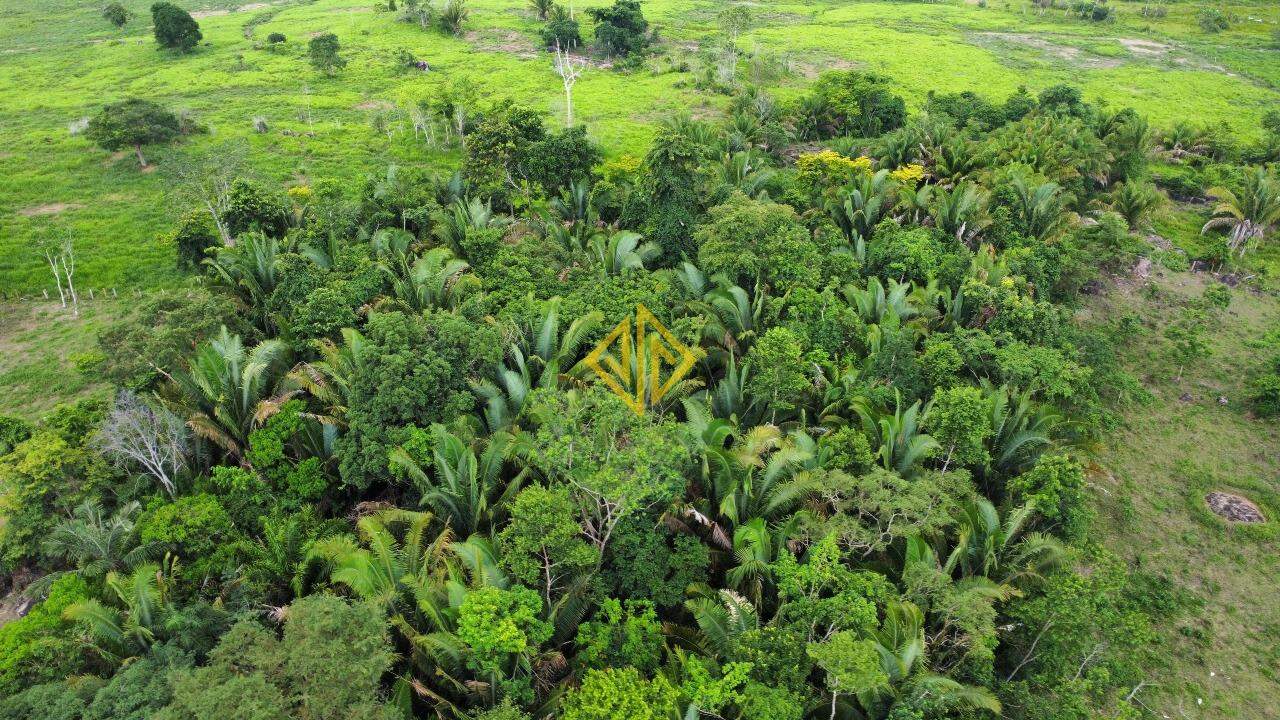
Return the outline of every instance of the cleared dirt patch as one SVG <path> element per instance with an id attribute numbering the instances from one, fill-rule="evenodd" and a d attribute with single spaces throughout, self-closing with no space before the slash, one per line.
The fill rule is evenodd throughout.
<path id="1" fill-rule="evenodd" d="M 370 100 L 358 104 L 354 106 L 354 109 L 363 111 L 378 110 L 385 110 L 394 107 L 393 103 L 383 100 Z"/>
<path id="2" fill-rule="evenodd" d="M 18 209 L 17 214 L 24 217 L 33 217 L 59 214 L 65 211 L 80 208 L 82 205 L 71 203 L 50 203 L 42 205 Z"/>
<path id="3" fill-rule="evenodd" d="M 200 19 L 226 15 L 233 12 L 246 12 L 261 9 L 268 7 L 275 3 L 251 3 L 231 9 L 220 9 L 197 11 L 190 13 L 193 18 Z"/>
<path id="4" fill-rule="evenodd" d="M 1241 496 L 1229 493 L 1215 491 L 1205 495 L 1205 502 L 1214 513 L 1232 522 L 1249 523 L 1261 523 L 1266 521 L 1259 507 L 1249 500 Z"/>
<path id="5" fill-rule="evenodd" d="M 1159 57 L 1168 53 L 1172 49 L 1169 45 L 1149 40 L 1130 38 L 1120 38 L 1116 40 L 1128 50 L 1136 55 L 1151 57 Z"/>
<path id="6" fill-rule="evenodd" d="M 492 29 L 481 31 L 470 31 L 464 34 L 464 39 L 472 45 L 475 49 L 487 52 L 500 52 L 513 54 L 524 59 L 531 59 L 537 57 L 539 49 L 532 39 L 522 33 L 511 30 Z"/>
<path id="7" fill-rule="evenodd" d="M 1089 69 L 1106 69 L 1119 67 L 1123 62 L 1118 59 L 1092 55 L 1081 49 L 1070 45 L 1060 45 L 1040 36 L 1031 34 L 1002 32 L 982 32 L 976 34 L 977 44 L 1000 44 L 1026 47 L 1039 51 L 1046 56 L 1060 60 L 1077 67 Z"/>

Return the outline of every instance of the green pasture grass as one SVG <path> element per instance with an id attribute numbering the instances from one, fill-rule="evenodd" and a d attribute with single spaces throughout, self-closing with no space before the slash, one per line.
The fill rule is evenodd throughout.
<path id="1" fill-rule="evenodd" d="M 486 98 L 508 97 L 546 112 L 555 125 L 564 111 L 560 84 L 535 39 L 539 24 L 521 0 L 474 0 L 463 38 L 453 38 L 397 21 L 367 0 L 293 0 L 251 5 L 225 0 L 193 4 L 206 40 L 189 56 L 158 50 L 149 34 L 148 0 L 125 2 L 134 18 L 121 31 L 108 26 L 96 5 L 60 0 L 37 4 L 0 0 L 0 214 L 0 294 L 29 295 L 52 286 L 41 262 L 29 246 L 34 227 L 56 220 L 75 232 L 82 279 L 103 286 L 153 287 L 175 282 L 168 251 L 154 240 L 183 208 L 169 197 L 171 168 L 181 159 L 223 153 L 227 144 L 246 144 L 253 169 L 269 180 L 288 185 L 326 176 L 352 181 L 391 162 L 447 169 L 457 165 L 457 149 L 426 147 L 400 119 L 391 138 L 374 131 L 370 118 L 389 103 L 403 107 L 436 94 L 449 82 L 465 78 Z M 1078 83 L 1090 99 L 1137 107 L 1159 125 L 1180 119 L 1225 120 L 1240 133 L 1252 133 L 1263 110 L 1280 98 L 1269 78 L 1280 77 L 1268 30 L 1280 13 L 1269 4 L 1239 5 L 1238 15 L 1261 18 L 1209 37 L 1194 26 L 1195 5 L 1171 4 L 1168 18 L 1154 22 L 1138 17 L 1136 3 L 1119 3 L 1116 23 L 1088 23 L 1060 11 L 1035 12 L 1028 3 L 992 3 L 987 9 L 966 3 L 839 2 L 827 1 L 754 5 L 758 26 L 743 38 L 744 46 L 790 57 L 797 72 L 772 88 L 784 99 L 794 97 L 817 71 L 830 67 L 868 67 L 891 75 L 914 108 L 932 91 L 976 90 L 1000 98 L 1024 84 L 1034 90 L 1059 82 Z M 680 111 L 712 116 L 725 106 L 724 98 L 695 90 L 688 74 L 647 70 L 624 74 L 595 67 L 575 87 L 575 114 L 609 155 L 644 152 L 660 119 Z M 105 153 L 68 131 L 68 124 L 95 112 L 102 104 L 130 96 L 148 97 L 190 113 L 211 132 L 147 154 L 157 169 L 141 174 L 130 156 Z M 713 33 L 721 4 L 699 0 L 653 0 L 644 6 L 671 57 L 688 56 Z M 323 77 L 306 63 L 306 43 L 312 33 L 336 32 L 349 64 L 336 78 Z M 1142 55 L 1119 42 L 1126 37 L 1170 44 L 1170 52 Z M 396 60 L 401 49 L 433 64 L 432 73 L 404 72 Z M 284 32 L 289 42 L 273 51 L 260 46 L 269 32 Z M 575 3 L 588 38 L 592 27 L 583 10 L 606 0 Z M 251 129 L 254 116 L 265 117 L 271 130 L 261 136 Z"/>
<path id="2" fill-rule="evenodd" d="M 113 296 L 95 291 L 95 299 L 89 299 L 88 288 L 81 287 L 82 300 L 78 317 L 58 303 L 55 295 L 53 301 L 38 300 L 0 303 L 0 394 L 0 413 L 36 421 L 58 404 L 86 397 L 106 397 L 110 391 L 109 386 L 76 369 L 76 357 L 96 351 L 96 333 L 130 305 L 132 293 Z"/>
<path id="3" fill-rule="evenodd" d="M 1173 273 L 1157 270 L 1150 286 L 1124 278 L 1088 304 L 1081 319 L 1093 326 L 1132 312 L 1146 327 L 1122 346 L 1124 364 L 1152 394 L 1151 400 L 1122 409 L 1123 427 L 1095 452 L 1092 496 L 1100 514 L 1094 534 L 1136 569 L 1162 574 L 1204 600 L 1204 611 L 1174 627 L 1161 628 L 1170 652 L 1150 673 L 1139 699 L 1159 715 L 1197 720 L 1274 717 L 1274 699 L 1280 696 L 1280 653 L 1274 640 L 1280 629 L 1280 605 L 1275 600 L 1275 579 L 1280 573 L 1280 502 L 1280 424 L 1252 417 L 1246 401 L 1246 381 L 1262 360 L 1248 342 L 1280 324 L 1280 301 L 1274 295 L 1241 288 L 1232 291 L 1232 303 L 1207 333 L 1213 355 L 1184 369 L 1180 380 L 1162 329 L 1187 301 L 1218 280 L 1209 273 Z M 1269 521 L 1258 526 L 1230 525 L 1207 509 L 1203 496 L 1214 489 L 1245 495 L 1261 506 Z"/>

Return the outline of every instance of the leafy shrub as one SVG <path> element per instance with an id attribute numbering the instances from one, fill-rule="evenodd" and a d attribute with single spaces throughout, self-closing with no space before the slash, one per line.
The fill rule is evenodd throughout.
<path id="1" fill-rule="evenodd" d="M 37 604 L 24 617 L 9 622 L 0 628 L 0 696 L 14 695 L 24 687 L 59 680 L 87 668 L 90 659 L 82 651 L 72 623 L 63 618 L 63 612 L 67 607 L 88 597 L 90 591 L 85 581 L 77 575 L 67 575 L 54 582 L 45 600 Z M 50 688 L 41 693 L 53 693 Z"/>
<path id="2" fill-rule="evenodd" d="M 1199 9 L 1196 15 L 1197 22 L 1201 29 L 1208 33 L 1215 33 L 1227 30 L 1231 27 L 1231 22 L 1227 15 L 1220 9 L 1213 7 L 1204 7 Z"/>
<path id="3" fill-rule="evenodd" d="M 648 22 L 644 17 L 638 0 L 616 0 L 612 6 L 601 8 L 591 8 L 586 11 L 596 23 L 595 32 L 596 42 L 602 52 L 614 56 L 627 56 L 644 51 L 649 45 Z"/>
<path id="4" fill-rule="evenodd" d="M 277 32 L 272 32 L 266 37 L 267 42 L 272 45 L 278 45 L 286 42 L 286 37 L 283 33 Z"/>
<path id="5" fill-rule="evenodd" d="M 190 51 L 203 38 L 197 23 L 187 11 L 169 2 L 157 2 L 151 6 L 151 12 L 155 38 L 161 46 L 186 52 Z"/>
<path id="6" fill-rule="evenodd" d="M 104 7 L 102 14 L 103 18 L 116 27 L 121 28 L 127 23 L 129 15 L 124 6 L 117 2 L 113 2 Z"/>

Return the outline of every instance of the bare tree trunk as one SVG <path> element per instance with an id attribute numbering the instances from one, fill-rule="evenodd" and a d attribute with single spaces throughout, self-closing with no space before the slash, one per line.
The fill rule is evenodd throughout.
<path id="1" fill-rule="evenodd" d="M 140 166 L 144 168 L 148 166 L 147 162 L 143 154 L 141 149 L 141 145 L 135 145 L 135 152 L 138 160 L 140 164 Z"/>
<path id="2" fill-rule="evenodd" d="M 45 256 L 51 267 L 52 272 L 54 276 L 63 309 L 67 307 L 67 299 L 66 294 L 62 286 L 61 275 L 58 265 L 58 260 L 49 250 L 45 250 Z"/>
<path id="3" fill-rule="evenodd" d="M 78 295 L 74 287 L 73 280 L 73 276 L 75 269 L 75 262 L 74 251 L 69 234 L 64 240 L 61 258 L 63 269 L 63 273 L 66 279 L 68 289 L 73 305 L 73 314 L 78 317 Z"/>

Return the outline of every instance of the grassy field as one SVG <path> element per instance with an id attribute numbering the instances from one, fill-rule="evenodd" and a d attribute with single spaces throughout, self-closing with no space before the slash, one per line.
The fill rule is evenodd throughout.
<path id="1" fill-rule="evenodd" d="M 206 42 L 186 57 L 157 50 L 148 28 L 147 0 L 125 2 L 135 17 L 119 32 L 101 18 L 96 5 L 59 0 L 38 5 L 0 0 L 0 157 L 7 171 L 0 177 L 0 293 L 9 297 L 51 290 L 49 275 L 29 245 L 33 231 L 55 219 L 76 233 L 81 282 L 98 288 L 151 287 L 174 282 L 169 251 L 154 240 L 183 208 L 165 199 L 175 165 L 244 144 L 251 163 L 262 176 L 286 184 L 318 177 L 354 178 L 392 162 L 449 168 L 457 153 L 429 147 L 412 132 L 403 109 L 434 96 L 450 83 L 469 81 L 483 98 L 511 97 L 557 117 L 564 109 L 558 80 L 536 42 L 538 23 L 523 1 L 473 0 L 466 33 L 457 39 L 400 22 L 365 0 L 193 4 Z M 1034 90 L 1064 81 L 1079 84 L 1088 98 L 1137 107 L 1159 126 L 1184 118 L 1227 123 L 1243 136 L 1254 134 L 1262 111 L 1280 100 L 1280 54 L 1270 47 L 1280 11 L 1274 3 L 1238 7 L 1235 27 L 1210 36 L 1194 27 L 1195 4 L 1172 4 L 1163 20 L 1141 18 L 1138 3 L 1118 3 L 1118 21 L 1096 25 L 1054 11 L 1038 15 L 1027 3 L 947 4 L 817 2 L 754 4 L 756 24 L 742 44 L 787 70 L 767 82 L 783 99 L 793 95 L 824 67 L 868 67 L 891 75 L 911 104 L 917 107 L 929 91 L 977 90 L 1000 98 L 1024 84 Z M 643 152 L 656 122 L 676 111 L 716 114 L 725 98 L 694 90 L 686 67 L 697 70 L 697 49 L 714 37 L 717 2 L 654 0 L 644 10 L 661 31 L 663 55 L 629 75 L 593 67 L 575 87 L 576 114 L 610 155 Z M 93 113 L 101 104 L 131 96 L 147 97 L 188 111 L 211 132 L 152 152 L 155 168 L 141 173 L 131 155 L 106 153 L 69 132 L 69 124 Z M 304 53 L 308 36 L 326 30 L 339 35 L 349 64 L 338 77 L 327 78 L 308 67 Z M 432 64 L 432 73 L 406 72 L 396 58 L 403 49 Z M 279 31 L 289 37 L 284 49 L 263 49 L 265 35 Z M 374 115 L 392 118 L 389 134 L 372 127 Z M 253 117 L 265 118 L 269 132 L 254 133 Z"/>
<path id="2" fill-rule="evenodd" d="M 1122 411 L 1124 425 L 1096 455 L 1092 495 L 1099 511 L 1098 538 L 1135 567 L 1166 576 L 1204 602 L 1202 611 L 1165 631 L 1172 652 L 1165 667 L 1153 667 L 1141 699 L 1151 708 L 1170 718 L 1280 718 L 1280 651 L 1274 639 L 1280 631 L 1280 605 L 1275 600 L 1275 579 L 1280 573 L 1280 516 L 1280 426 L 1250 416 L 1244 384 L 1262 360 L 1250 345 L 1266 331 L 1280 330 L 1280 301 L 1274 296 L 1240 288 L 1206 339 L 1214 351 L 1206 360 L 1190 364 L 1180 377 L 1162 330 L 1184 304 L 1218 281 L 1212 274 L 1156 272 L 1150 284 L 1121 278 L 1087 307 L 1082 319 L 1088 323 L 1108 323 L 1128 313 L 1142 319 L 1143 329 L 1129 336 L 1122 361 L 1153 396 Z M 1269 521 L 1260 526 L 1228 525 L 1208 510 L 1203 497 L 1213 490 L 1245 495 L 1263 507 Z"/>

